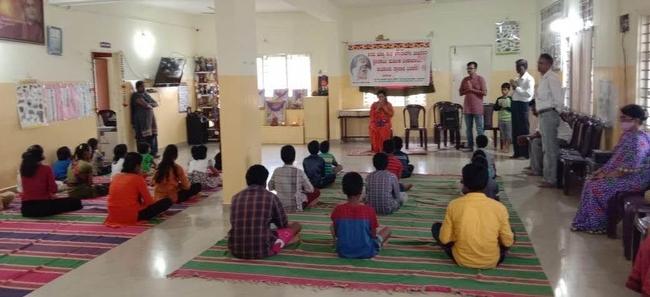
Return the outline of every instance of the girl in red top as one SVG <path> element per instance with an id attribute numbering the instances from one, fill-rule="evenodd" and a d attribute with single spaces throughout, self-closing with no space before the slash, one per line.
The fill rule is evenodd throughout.
<path id="1" fill-rule="evenodd" d="M 22 162 L 20 167 L 21 183 L 23 188 L 21 212 L 24 217 L 41 217 L 55 215 L 60 213 L 78 210 L 82 208 L 81 200 L 76 198 L 56 198 L 57 187 L 52 169 L 48 166 L 41 164 L 44 159 L 42 147 L 36 145 L 29 148 L 22 156 Z"/>
<path id="2" fill-rule="evenodd" d="M 164 198 L 157 201 L 154 201 L 148 189 L 146 181 L 141 174 L 142 155 L 134 152 L 130 152 L 125 155 L 122 171 L 114 176 L 109 188 L 108 203 L 108 215 L 103 225 L 111 227 L 119 227 L 123 226 L 134 225 L 139 221 L 148 220 L 169 209 L 173 203 L 170 198 Z"/>

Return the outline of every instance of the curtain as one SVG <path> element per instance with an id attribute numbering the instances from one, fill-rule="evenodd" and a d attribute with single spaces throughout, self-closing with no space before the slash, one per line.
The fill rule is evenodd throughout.
<path id="1" fill-rule="evenodd" d="M 593 81 L 593 53 L 592 49 L 593 41 L 593 27 L 579 32 L 571 38 L 571 49 L 570 92 L 571 90 L 570 105 L 571 109 L 587 114 L 592 114 L 593 110 Z"/>

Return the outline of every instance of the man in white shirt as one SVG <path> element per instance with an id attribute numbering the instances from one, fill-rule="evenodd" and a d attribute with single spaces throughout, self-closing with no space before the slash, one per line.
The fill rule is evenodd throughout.
<path id="1" fill-rule="evenodd" d="M 510 80 L 510 83 L 513 90 L 512 97 L 512 130 L 513 139 L 530 133 L 529 118 L 529 103 L 532 99 L 534 95 L 535 81 L 533 77 L 527 72 L 528 66 L 528 62 L 524 59 L 516 60 L 516 70 L 519 75 L 518 78 Z M 514 154 L 511 158 L 514 159 L 524 159 L 529 157 L 529 151 L 527 145 L 521 145 L 515 141 L 513 144 Z"/>
<path id="2" fill-rule="evenodd" d="M 554 60 L 549 54 L 541 54 L 538 63 L 538 69 L 542 76 L 538 89 L 536 104 L 539 122 L 540 132 L 542 138 L 543 162 L 543 180 L 538 187 L 543 188 L 554 188 L 556 183 L 556 175 L 557 161 L 559 153 L 558 132 L 558 128 L 560 124 L 560 113 L 564 105 L 564 100 L 562 96 L 561 82 L 558 76 L 551 70 Z"/>
<path id="3" fill-rule="evenodd" d="M 533 134 L 518 137 L 517 141 L 523 144 L 528 142 L 527 139 L 530 139 L 530 163 L 529 167 L 525 168 L 524 173 L 531 176 L 542 176 L 543 170 L 543 157 L 542 142 L 539 125 Z M 562 119 L 559 124 L 558 129 L 558 141 L 559 147 L 567 147 L 571 140 L 573 133 L 572 129 L 566 121 L 564 117 L 561 117 Z M 535 100 L 530 101 L 530 108 L 533 115 L 538 116 L 535 104 Z"/>

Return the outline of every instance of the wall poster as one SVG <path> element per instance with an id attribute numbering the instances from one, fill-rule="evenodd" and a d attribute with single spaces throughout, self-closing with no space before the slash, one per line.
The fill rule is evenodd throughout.
<path id="1" fill-rule="evenodd" d="M 43 101 L 43 84 L 35 80 L 25 80 L 18 83 L 16 87 L 16 92 L 17 108 L 20 124 L 22 128 L 31 128 L 43 126 L 47 124 L 46 111 L 45 105 Z"/>

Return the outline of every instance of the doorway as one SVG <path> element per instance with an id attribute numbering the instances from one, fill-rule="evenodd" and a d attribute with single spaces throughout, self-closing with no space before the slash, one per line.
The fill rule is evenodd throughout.
<path id="1" fill-rule="evenodd" d="M 464 97 L 460 97 L 459 90 L 462 80 L 467 76 L 467 63 L 473 61 L 477 63 L 478 65 L 477 73 L 485 79 L 489 95 L 489 91 L 492 67 L 492 46 L 486 46 L 479 45 L 475 46 L 453 46 L 450 48 L 451 64 L 451 84 L 452 88 L 450 101 L 463 105 Z M 461 130 L 461 137 L 466 139 L 466 135 L 464 119 L 461 117 L 461 124 L 463 127 Z M 489 102 L 489 98 L 484 98 L 484 104 Z"/>
<path id="2" fill-rule="evenodd" d="M 99 142 L 98 150 L 106 156 L 112 156 L 113 148 L 120 143 L 124 143 L 125 134 L 126 130 L 121 127 L 125 126 L 121 122 L 128 116 L 124 114 L 122 90 L 122 85 L 123 79 L 120 68 L 121 58 L 120 53 L 91 52 L 91 56 L 93 64 L 93 76 L 95 101 L 97 113 L 97 138 Z"/>

